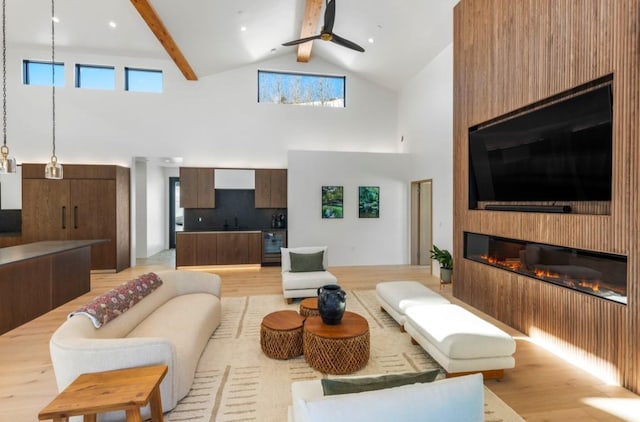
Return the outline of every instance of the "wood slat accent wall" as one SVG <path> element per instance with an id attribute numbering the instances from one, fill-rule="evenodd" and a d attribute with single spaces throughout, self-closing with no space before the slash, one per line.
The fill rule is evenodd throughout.
<path id="1" fill-rule="evenodd" d="M 454 222 L 455 296 L 548 345 L 573 360 L 586 364 L 596 372 L 616 381 L 635 392 L 640 392 L 640 338 L 637 334 L 640 327 L 640 240 L 638 234 L 640 217 L 638 164 L 640 160 L 640 0 L 461 0 L 454 10 Z M 468 209 L 468 128 L 609 74 L 613 75 L 613 190 L 609 215 L 519 213 Z M 466 231 L 624 255 L 628 257 L 628 306 L 621 305 L 540 281 L 463 259 L 463 235 Z"/>

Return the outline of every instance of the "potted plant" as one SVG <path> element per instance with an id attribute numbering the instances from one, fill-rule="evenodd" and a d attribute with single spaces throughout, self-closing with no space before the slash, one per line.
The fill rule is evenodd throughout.
<path id="1" fill-rule="evenodd" d="M 440 277 L 443 283 L 447 283 L 451 282 L 451 278 L 453 269 L 453 258 L 451 254 L 448 250 L 439 248 L 434 244 L 433 247 L 430 251 L 430 257 L 438 262 L 440 266 Z"/>

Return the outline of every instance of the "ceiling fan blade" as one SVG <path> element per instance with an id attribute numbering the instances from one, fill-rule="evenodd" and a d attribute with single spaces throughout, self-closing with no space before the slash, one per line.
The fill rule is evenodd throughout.
<path id="1" fill-rule="evenodd" d="M 335 4 L 335 0 L 327 0 L 325 13 L 323 27 L 322 32 L 327 33 L 331 33 L 333 29 L 335 18 L 336 8 Z"/>
<path id="2" fill-rule="evenodd" d="M 365 52 L 364 48 L 353 42 L 343 38 L 334 33 L 332 37 L 331 41 L 344 47 L 345 47 L 361 52 Z"/>
<path id="3" fill-rule="evenodd" d="M 282 44 L 282 46 L 292 46 L 300 44 L 320 38 L 320 35 L 316 35 L 314 36 L 308 37 L 288 42 Z"/>

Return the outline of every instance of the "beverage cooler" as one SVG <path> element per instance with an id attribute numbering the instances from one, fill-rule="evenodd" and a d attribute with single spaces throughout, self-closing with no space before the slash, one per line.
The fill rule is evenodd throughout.
<path id="1" fill-rule="evenodd" d="M 287 247 L 286 236 L 286 230 L 271 230 L 262 232 L 262 264 L 281 264 L 281 252 L 280 247 Z"/>

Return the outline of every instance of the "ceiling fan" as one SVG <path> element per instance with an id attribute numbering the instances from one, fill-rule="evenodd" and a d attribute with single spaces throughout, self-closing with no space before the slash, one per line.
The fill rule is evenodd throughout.
<path id="1" fill-rule="evenodd" d="M 324 41 L 331 41 L 337 44 L 360 52 L 365 52 L 364 48 L 353 42 L 343 38 L 332 32 L 334 24 L 336 7 L 335 4 L 335 0 L 327 0 L 324 19 L 324 25 L 320 34 L 288 42 L 281 44 L 284 46 L 291 46 L 301 44 L 313 40 L 320 39 Z"/>

